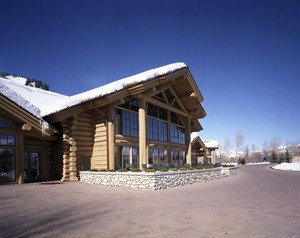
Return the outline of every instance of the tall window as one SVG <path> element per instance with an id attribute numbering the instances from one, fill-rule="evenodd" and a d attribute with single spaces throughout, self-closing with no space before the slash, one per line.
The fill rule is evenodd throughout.
<path id="1" fill-rule="evenodd" d="M 115 111 L 115 133 L 124 135 L 125 136 L 139 137 L 139 123 L 138 114 L 137 112 L 139 107 L 139 103 L 137 99 L 134 99 L 119 106 L 122 108 L 117 108 Z"/>
<path id="2" fill-rule="evenodd" d="M 168 141 L 168 131 L 167 114 L 167 110 L 154 105 L 149 103 L 148 106 L 148 116 L 147 123 L 148 139 L 153 140 L 164 141 Z"/>
<path id="3" fill-rule="evenodd" d="M 16 148 L 16 139 L 15 135 L 11 134 L 0 134 L 0 183 L 12 182 L 15 181 L 16 177 Z M 9 129 L 9 127 L 5 125 L 7 124 L 1 123 L 1 128 Z"/>
<path id="4" fill-rule="evenodd" d="M 171 142 L 175 143 L 184 144 L 185 144 L 185 128 L 177 125 L 171 124 Z"/>

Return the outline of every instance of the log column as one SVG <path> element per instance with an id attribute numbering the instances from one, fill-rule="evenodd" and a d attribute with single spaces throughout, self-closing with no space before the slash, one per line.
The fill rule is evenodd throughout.
<path id="1" fill-rule="evenodd" d="M 146 108 L 146 104 L 145 99 L 141 98 L 140 100 L 139 115 L 139 165 L 140 169 L 144 168 L 142 166 L 143 164 L 147 164 L 148 160 L 147 155 L 147 135 L 146 131 L 147 131 L 146 121 L 147 117 Z"/>
<path id="2" fill-rule="evenodd" d="M 191 141 L 191 121 L 190 117 L 187 117 L 186 122 L 186 163 L 191 165 L 192 163 L 192 158 Z"/>
<path id="3" fill-rule="evenodd" d="M 107 126 L 108 142 L 108 169 L 110 170 L 114 170 L 115 168 L 114 150 L 114 113 L 114 107 L 110 106 L 108 112 L 108 122 Z"/>
<path id="4" fill-rule="evenodd" d="M 63 135 L 63 170 L 62 177 L 61 181 L 69 181 L 70 176 L 69 163 L 70 165 L 69 148 L 69 134 L 69 122 L 67 121 L 65 121 L 61 123 Z"/>
<path id="5" fill-rule="evenodd" d="M 17 155 L 16 172 L 16 182 L 19 184 L 23 184 L 24 182 L 24 139 L 23 134 L 18 134 L 17 137 Z"/>

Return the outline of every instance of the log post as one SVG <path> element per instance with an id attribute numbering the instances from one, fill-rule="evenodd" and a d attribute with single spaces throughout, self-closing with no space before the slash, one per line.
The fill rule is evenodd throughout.
<path id="1" fill-rule="evenodd" d="M 146 108 L 146 104 L 145 99 L 141 98 L 140 100 L 139 117 L 139 154 L 140 152 L 139 159 L 139 167 L 142 171 L 143 167 L 142 164 L 147 164 L 148 160 L 147 155 L 147 137 L 146 132 L 147 128 L 146 123 L 147 117 Z"/>

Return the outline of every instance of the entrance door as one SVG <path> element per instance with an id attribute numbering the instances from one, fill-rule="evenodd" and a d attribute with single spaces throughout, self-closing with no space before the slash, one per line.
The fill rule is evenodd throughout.
<path id="1" fill-rule="evenodd" d="M 91 167 L 91 156 L 86 155 L 82 155 L 81 157 L 82 163 L 82 171 L 90 171 Z"/>
<path id="2" fill-rule="evenodd" d="M 38 152 L 25 152 L 24 155 L 24 182 L 30 182 L 39 181 L 40 179 L 40 153 Z"/>

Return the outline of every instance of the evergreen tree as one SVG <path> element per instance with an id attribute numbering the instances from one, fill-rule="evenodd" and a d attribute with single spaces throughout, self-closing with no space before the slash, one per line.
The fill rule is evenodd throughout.
<path id="1" fill-rule="evenodd" d="M 291 161 L 291 156 L 288 150 L 289 149 L 286 149 L 285 156 L 285 162 L 290 163 Z"/>
<path id="2" fill-rule="evenodd" d="M 271 163 L 277 163 L 278 161 L 277 155 L 276 155 L 275 151 L 272 151 L 271 158 L 270 159 Z"/>

